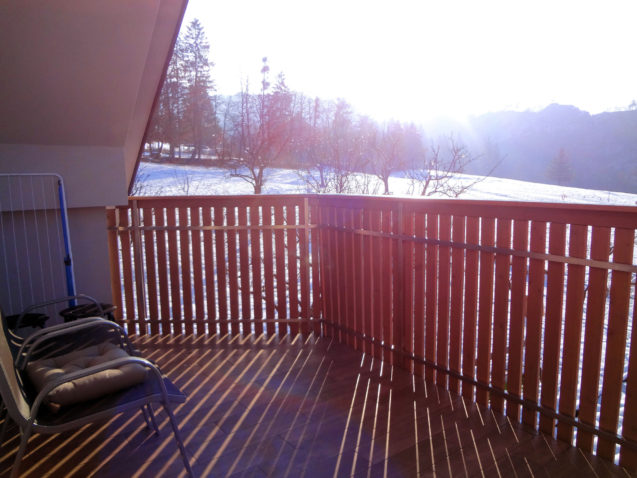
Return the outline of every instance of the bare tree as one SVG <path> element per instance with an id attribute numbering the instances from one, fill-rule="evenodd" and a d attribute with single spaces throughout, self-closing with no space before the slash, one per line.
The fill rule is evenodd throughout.
<path id="1" fill-rule="evenodd" d="M 135 176 L 131 192 L 131 196 L 141 196 L 147 194 L 147 182 L 149 178 L 149 175 L 146 169 L 145 163 L 140 161 L 140 163 Z"/>
<path id="2" fill-rule="evenodd" d="M 405 125 L 396 121 L 392 121 L 377 127 L 370 139 L 369 144 L 371 151 L 371 172 L 383 183 L 385 195 L 390 194 L 389 179 L 393 173 L 407 169 L 411 159 L 423 155 L 422 139 L 420 131 L 413 125 Z"/>
<path id="3" fill-rule="evenodd" d="M 424 196 L 438 195 L 455 198 L 464 193 L 478 183 L 484 180 L 486 176 L 473 179 L 459 178 L 469 164 L 477 158 L 472 156 L 463 143 L 455 139 L 453 135 L 449 135 L 446 139 L 444 147 L 439 143 L 433 144 L 421 157 L 420 168 L 409 170 L 408 175 L 411 180 L 411 192 Z"/>
<path id="4" fill-rule="evenodd" d="M 360 174 L 365 167 L 362 149 L 361 130 L 355 122 L 351 107 L 345 100 L 340 99 L 335 103 L 321 104 L 320 100 L 316 99 L 308 110 L 310 114 L 305 124 L 305 134 L 302 141 L 303 147 L 300 155 L 304 166 L 298 174 L 306 185 L 307 190 L 311 192 L 344 194 L 353 193 L 362 193 L 371 189 L 365 175 Z"/>
<path id="5" fill-rule="evenodd" d="M 272 90 L 268 81 L 269 69 L 267 58 L 263 58 L 261 90 L 259 95 L 251 94 L 247 80 L 234 105 L 227 105 L 223 122 L 224 138 L 219 156 L 224 160 L 234 165 L 230 176 L 241 178 L 253 186 L 255 194 L 260 194 L 266 182 L 265 170 L 274 166 L 287 152 L 294 135 L 295 96 L 287 87 L 284 76 L 280 74 Z M 232 121 L 231 126 L 227 128 L 226 121 Z"/>
<path id="6" fill-rule="evenodd" d="M 178 167 L 174 169 L 173 174 L 173 183 L 181 194 L 187 196 L 191 195 L 192 178 L 190 172 L 187 167 L 185 168 Z"/>

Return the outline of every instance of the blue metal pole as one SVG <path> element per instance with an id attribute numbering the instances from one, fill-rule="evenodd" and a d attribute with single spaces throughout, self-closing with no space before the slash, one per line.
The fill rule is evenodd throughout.
<path id="1" fill-rule="evenodd" d="M 67 290 L 68 296 L 76 296 L 75 290 L 74 277 L 73 271 L 71 251 L 66 208 L 62 179 L 58 179 L 58 191 L 61 215 L 62 226 L 64 242 L 65 254 L 64 261 L 66 274 Z M 69 306 L 73 306 L 77 305 L 77 301 L 73 299 L 69 301 Z"/>

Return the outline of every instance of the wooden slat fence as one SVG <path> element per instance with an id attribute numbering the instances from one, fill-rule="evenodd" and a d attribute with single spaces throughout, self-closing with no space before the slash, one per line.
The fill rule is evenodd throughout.
<path id="1" fill-rule="evenodd" d="M 610 460 L 616 459 L 630 470 L 637 468 L 637 355 L 633 329 L 636 263 L 635 239 L 637 208 L 527 203 L 324 196 L 312 199 L 319 209 L 319 235 L 329 241 L 320 262 L 326 288 L 325 330 L 344 341 L 356 336 L 355 346 L 377 358 L 412 370 L 417 374 L 550 435 L 577 445 Z M 350 271 L 364 271 L 353 292 L 340 284 L 350 276 Z M 353 321 L 347 319 L 350 308 L 355 310 L 363 296 L 363 317 Z M 338 255 L 353 243 L 360 245 L 349 262 Z M 346 223 L 337 219 L 355 216 Z"/>
<path id="2" fill-rule="evenodd" d="M 115 298 L 122 322 L 137 333 L 235 333 L 248 330 L 269 333 L 325 333 L 376 358 L 407 369 L 538 430 L 620 463 L 633 472 L 637 468 L 637 333 L 631 326 L 635 317 L 637 208 L 602 206 L 338 196 L 297 195 L 169 198 L 132 198 L 128 206 L 107 210 Z"/>
<path id="3" fill-rule="evenodd" d="M 278 333 L 320 331 L 320 294 L 312 292 L 313 281 L 318 281 L 318 252 L 311 249 L 317 238 L 310 227 L 310 219 L 315 212 L 308 207 L 308 198 L 301 196 L 249 197 L 194 197 L 132 198 L 127 206 L 108 209 L 107 215 L 115 297 L 119 318 L 131 333 L 190 334 L 256 332 Z"/>

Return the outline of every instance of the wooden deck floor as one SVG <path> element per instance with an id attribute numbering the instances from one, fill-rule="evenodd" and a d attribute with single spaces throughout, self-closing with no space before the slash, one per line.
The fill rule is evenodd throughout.
<path id="1" fill-rule="evenodd" d="M 506 419 L 435 386 L 416 381 L 404 371 L 389 368 L 329 339 L 256 338 L 252 337 L 154 337 L 137 340 L 138 346 L 190 396 L 187 403 L 175 409 L 196 476 L 354 477 L 451 476 L 551 476 L 628 476 L 621 468 L 539 435 L 531 434 Z M 120 416 L 107 423 L 88 426 L 62 435 L 32 437 L 21 469 L 24 476 L 170 477 L 186 475 L 165 415 L 159 412 L 160 437 L 148 433 L 140 413 Z M 15 427 L 4 441 L 0 461 L 0 476 L 7 476 L 18 444 Z"/>

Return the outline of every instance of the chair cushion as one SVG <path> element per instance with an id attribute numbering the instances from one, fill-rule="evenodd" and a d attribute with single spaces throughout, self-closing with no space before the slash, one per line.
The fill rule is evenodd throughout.
<path id="1" fill-rule="evenodd" d="M 147 369 L 139 364 L 127 364 L 118 368 L 109 369 L 65 383 L 53 389 L 47 396 L 47 402 L 54 408 L 95 399 L 110 393 L 127 388 L 142 382 L 146 379 Z M 27 373 L 33 385 L 39 393 L 48 383 L 66 374 L 102 364 L 109 361 L 129 356 L 129 354 L 113 343 L 106 342 L 62 355 L 32 362 L 27 365 Z"/>

